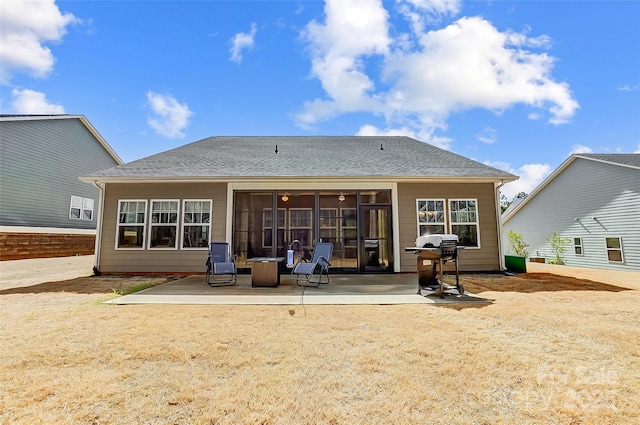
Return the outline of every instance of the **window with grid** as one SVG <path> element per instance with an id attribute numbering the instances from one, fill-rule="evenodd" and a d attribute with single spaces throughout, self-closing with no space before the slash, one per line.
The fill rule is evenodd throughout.
<path id="1" fill-rule="evenodd" d="M 149 248 L 154 249 L 177 249 L 178 221 L 179 200 L 152 200 L 150 212 L 150 227 Z"/>
<path id="2" fill-rule="evenodd" d="M 311 209 L 293 209 L 289 209 L 289 227 L 291 238 L 291 240 L 299 240 L 302 247 L 310 247 L 313 242 L 311 239 L 312 220 L 313 212 Z"/>
<path id="3" fill-rule="evenodd" d="M 182 242 L 182 248 L 187 249 L 207 249 L 210 241 L 211 229 L 212 200 L 184 200 L 183 207 L 183 214 L 182 227 L 183 231 Z"/>
<path id="4" fill-rule="evenodd" d="M 610 262 L 624 262 L 623 252 L 622 247 L 622 242 L 620 237 L 606 237 L 606 245 L 608 260 Z"/>
<path id="5" fill-rule="evenodd" d="M 320 210 L 320 232 L 319 236 L 323 242 L 331 242 L 338 246 L 337 238 L 338 236 L 338 208 L 325 208 Z"/>
<path id="6" fill-rule="evenodd" d="M 273 213 L 271 209 L 263 209 L 263 224 L 262 243 L 264 248 L 268 248 L 272 246 L 273 238 Z M 286 209 L 278 208 L 278 220 L 277 227 L 278 243 L 278 247 L 283 246 L 284 242 L 285 220 L 285 215 Z"/>
<path id="7" fill-rule="evenodd" d="M 449 215 L 450 219 L 451 233 L 458 235 L 458 244 L 467 247 L 480 247 L 479 222 L 477 203 L 477 199 L 449 199 Z"/>
<path id="8" fill-rule="evenodd" d="M 445 200 L 443 199 L 417 199 L 417 216 L 418 236 L 422 236 L 432 234 L 444 234 L 446 227 Z"/>
<path id="9" fill-rule="evenodd" d="M 118 217 L 117 228 L 116 249 L 144 249 L 144 244 L 146 217 L 147 200 L 119 200 Z"/>
<path id="10" fill-rule="evenodd" d="M 577 255 L 583 255 L 582 237 L 574 237 L 573 240 L 574 249 L 574 253 Z"/>

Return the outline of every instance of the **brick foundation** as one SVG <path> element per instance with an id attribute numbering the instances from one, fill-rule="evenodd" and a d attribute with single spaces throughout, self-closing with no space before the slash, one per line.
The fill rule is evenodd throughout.
<path id="1" fill-rule="evenodd" d="M 90 255 L 94 254 L 95 242 L 95 235 L 58 234 L 42 233 L 0 233 L 0 261 L 34 258 L 38 258 L 59 257 L 81 255 Z"/>

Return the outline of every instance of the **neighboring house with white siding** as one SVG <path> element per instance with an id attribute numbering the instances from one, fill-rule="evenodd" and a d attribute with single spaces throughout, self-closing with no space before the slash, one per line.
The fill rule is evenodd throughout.
<path id="1" fill-rule="evenodd" d="M 492 271 L 500 269 L 499 209 L 497 191 L 501 184 L 515 180 L 516 176 L 408 137 L 212 137 L 129 163 L 86 175 L 80 179 L 102 188 L 103 210 L 100 217 L 95 265 L 101 273 L 204 273 L 208 242 L 226 241 L 230 243 L 240 269 L 249 270 L 252 257 L 284 257 L 289 246 L 310 250 L 320 241 L 333 243 L 332 270 L 351 273 L 410 272 L 417 270 L 417 257 L 403 248 L 415 246 L 416 236 L 431 233 L 456 233 L 465 247 L 460 259 L 460 269 L 468 271 Z"/>
<path id="2" fill-rule="evenodd" d="M 1 115 L 0 120 L 0 260 L 90 254 L 94 253 L 99 195 L 98 189 L 80 181 L 78 177 L 95 171 L 122 164 L 121 160 L 83 115 Z"/>
<path id="3" fill-rule="evenodd" d="M 545 241 L 554 231 L 569 240 L 564 257 L 565 264 L 572 266 L 624 270 L 640 270 L 640 154 L 575 154 L 570 157 L 524 200 L 509 212 L 502 216 L 503 241 L 506 253 L 509 249 L 507 234 L 509 229 L 522 234 L 523 241 L 529 244 L 530 256 L 539 256 L 551 260 L 554 256 L 550 245 Z"/>

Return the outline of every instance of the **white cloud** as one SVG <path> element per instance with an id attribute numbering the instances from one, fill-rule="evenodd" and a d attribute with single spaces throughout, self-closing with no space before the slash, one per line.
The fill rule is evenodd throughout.
<path id="1" fill-rule="evenodd" d="M 487 144 L 492 144 L 496 142 L 497 140 L 497 134 L 496 130 L 490 127 L 486 127 L 476 136 L 478 139 L 480 141 Z"/>
<path id="2" fill-rule="evenodd" d="M 592 153 L 593 151 L 590 147 L 578 144 L 573 144 L 572 149 L 569 153 L 569 155 L 575 154 L 588 153 Z"/>
<path id="3" fill-rule="evenodd" d="M 242 51 L 246 49 L 251 49 L 254 45 L 255 40 L 255 36 L 257 29 L 255 23 L 252 23 L 250 33 L 238 33 L 231 39 L 232 46 L 230 50 L 231 54 L 230 60 L 239 63 L 242 61 Z"/>
<path id="4" fill-rule="evenodd" d="M 459 13 L 462 5 L 460 0 L 401 0 L 398 2 L 400 12 L 410 24 L 414 33 L 422 33 L 427 25 L 440 22 L 443 17 L 450 16 L 454 16 Z"/>
<path id="5" fill-rule="evenodd" d="M 515 175 L 519 176 L 518 180 L 505 184 L 500 190 L 501 194 L 505 195 L 508 200 L 513 199 L 518 193 L 523 192 L 529 194 L 551 173 L 551 166 L 548 164 L 525 164 L 516 170 L 509 163 L 499 162 L 485 162 L 485 164 L 508 172 Z"/>
<path id="6" fill-rule="evenodd" d="M 617 89 L 618 91 L 625 92 L 635 91 L 640 90 L 640 84 L 631 85 L 627 84 L 625 84 Z"/>
<path id="7" fill-rule="evenodd" d="M 639 142 L 637 150 L 633 153 L 640 154 L 640 144 Z"/>
<path id="8" fill-rule="evenodd" d="M 155 116 L 148 118 L 148 124 L 160 135 L 169 138 L 181 138 L 185 137 L 184 131 L 189 124 L 189 119 L 193 112 L 189 110 L 187 104 L 181 104 L 173 97 L 169 95 L 164 95 L 148 91 L 147 96 L 148 104 Z"/>
<path id="9" fill-rule="evenodd" d="M 0 69 L 0 82 L 7 84 L 15 72 L 25 72 L 34 77 L 40 78 L 45 77 L 53 68 L 55 60 L 51 51 L 44 43 L 61 41 L 66 32 L 66 26 L 79 22 L 71 13 L 62 13 L 53 0 L 41 0 L 37 1 L 6 1 L 0 2 L 0 61 L 3 65 Z"/>
<path id="10" fill-rule="evenodd" d="M 388 33 L 388 16 L 380 0 L 328 0 L 325 5 L 326 22 L 322 24 L 315 21 L 309 23 L 303 33 L 303 37 L 308 41 L 312 57 L 312 75 L 320 80 L 329 99 L 316 99 L 305 103 L 302 112 L 297 115 L 298 123 L 304 127 L 345 112 L 366 111 L 382 111 L 379 101 L 369 94 L 374 90 L 374 84 L 365 72 L 363 58 L 374 55 L 385 55 L 388 51 L 390 40 Z"/>
<path id="11" fill-rule="evenodd" d="M 480 108 L 500 113 L 517 104 L 526 104 L 538 110 L 529 114 L 530 119 L 542 118 L 543 112 L 551 124 L 567 123 L 579 107 L 566 82 L 556 82 L 551 74 L 556 60 L 545 52 L 539 53 L 529 50 L 550 47 L 551 41 L 547 35 L 532 37 L 528 28 L 524 32 L 500 31 L 482 17 L 465 17 L 442 29 L 423 30 L 427 21 L 421 20 L 428 13 L 445 16 L 457 14 L 460 4 L 455 1 L 402 1 L 400 11 L 409 21 L 414 32 L 411 36 L 402 33 L 392 38 L 389 33 L 389 16 L 380 0 L 362 0 L 354 1 L 326 0 L 324 22 L 311 21 L 302 33 L 309 46 L 313 77 L 321 81 L 326 97 L 306 101 L 296 117 L 299 126 L 308 127 L 341 114 L 352 112 L 365 112 L 385 116 L 388 128 L 409 128 L 415 132 L 421 131 L 425 123 L 435 123 L 442 129 L 453 112 Z M 422 11 L 421 19 L 412 15 Z"/>
<path id="12" fill-rule="evenodd" d="M 356 134 L 358 136 L 406 136 L 428 143 L 446 150 L 450 150 L 451 144 L 454 141 L 450 138 L 433 135 L 435 128 L 423 128 L 422 131 L 417 131 L 411 128 L 405 127 L 381 130 L 372 125 L 363 125 Z"/>
<path id="13" fill-rule="evenodd" d="M 27 89 L 20 90 L 18 89 L 13 89 L 12 92 L 13 99 L 12 104 L 13 111 L 17 114 L 35 115 L 46 114 L 64 114 L 65 112 L 64 107 L 58 104 L 49 103 L 44 93 L 39 92 Z"/>

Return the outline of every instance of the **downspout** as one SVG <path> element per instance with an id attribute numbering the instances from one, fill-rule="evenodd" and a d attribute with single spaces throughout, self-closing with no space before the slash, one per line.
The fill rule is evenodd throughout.
<path id="1" fill-rule="evenodd" d="M 104 206 L 104 184 L 100 184 L 96 181 L 91 182 L 99 191 L 99 207 L 97 219 L 96 233 L 96 237 L 94 251 L 94 265 L 93 270 L 95 275 L 100 275 L 99 267 L 100 261 L 100 252 L 102 233 L 102 226 Z"/>
<path id="2" fill-rule="evenodd" d="M 499 258 L 500 270 L 505 270 L 506 268 L 504 261 L 503 249 L 502 244 L 502 226 L 501 219 L 500 196 L 500 188 L 507 183 L 502 179 L 500 183 L 495 189 L 495 200 L 496 210 L 497 224 L 498 246 Z"/>

